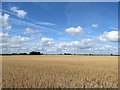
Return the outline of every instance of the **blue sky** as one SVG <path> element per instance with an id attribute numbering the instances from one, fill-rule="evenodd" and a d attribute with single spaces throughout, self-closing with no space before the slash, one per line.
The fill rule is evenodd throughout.
<path id="1" fill-rule="evenodd" d="M 73 2 L 69 3 L 65 2 L 57 3 L 59 2 L 52 2 L 42 3 L 38 2 L 34 3 L 27 2 L 19 3 L 21 2 L 15 3 L 10 3 L 5 2 L 7 3 L 2 3 L 2 13 L 1 17 L 3 18 L 2 25 L 1 27 L 3 28 L 1 32 L 1 36 L 5 38 L 6 42 L 4 43 L 3 41 L 3 53 L 24 52 L 29 52 L 35 50 L 45 53 L 85 53 L 108 54 L 112 53 L 117 54 L 118 42 L 118 3 L 114 2 L 100 2 L 102 3 L 94 2 L 84 2 L 86 3 L 81 2 L 77 3 Z"/>

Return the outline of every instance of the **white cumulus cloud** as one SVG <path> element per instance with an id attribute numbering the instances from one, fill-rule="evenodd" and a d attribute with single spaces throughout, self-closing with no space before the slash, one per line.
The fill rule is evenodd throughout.
<path id="1" fill-rule="evenodd" d="M 24 34 L 34 34 L 36 32 L 34 30 L 30 28 L 26 28 L 24 32 Z"/>
<path id="2" fill-rule="evenodd" d="M 71 27 L 66 29 L 65 31 L 70 34 L 73 35 L 82 35 L 84 32 L 83 28 L 79 26 L 77 28 Z"/>
<path id="3" fill-rule="evenodd" d="M 17 7 L 12 7 L 10 10 L 17 13 L 17 16 L 23 18 L 27 15 L 27 14 L 28 13 L 23 10 L 21 10 Z"/>
<path id="4" fill-rule="evenodd" d="M 26 42 L 30 40 L 28 37 L 17 36 L 13 36 L 10 38 L 11 42 L 15 42 L 20 43 Z"/>
<path id="5" fill-rule="evenodd" d="M 43 37 L 42 39 L 41 37 L 40 45 L 43 46 L 49 46 L 54 44 L 53 39 L 51 38 Z"/>
<path id="6" fill-rule="evenodd" d="M 12 26 L 8 23 L 9 19 L 9 15 L 7 14 L 2 15 L 0 12 L 0 23 L 3 27 L 7 29 L 11 29 Z"/>
<path id="7" fill-rule="evenodd" d="M 27 46 L 29 45 L 30 46 L 29 41 L 31 41 L 31 38 L 20 36 L 13 36 L 15 35 L 10 36 L 9 34 L 4 32 L 0 32 L 0 36 L 2 39 L 0 42 L 0 49 L 1 49 L 3 53 L 8 53 L 17 52 L 15 53 L 22 52 L 24 47 L 25 49 L 26 47 L 26 51 L 25 51 L 26 53 L 28 49 L 29 50 L 31 48 Z"/>
<path id="8" fill-rule="evenodd" d="M 114 42 L 118 42 L 119 40 L 119 35 L 118 35 L 120 32 L 116 31 L 111 31 L 109 32 L 104 32 L 103 35 L 99 36 L 98 39 L 102 41 Z"/>
<path id="9" fill-rule="evenodd" d="M 94 40 L 95 39 L 92 39 L 88 38 L 84 39 L 77 41 L 79 40 L 64 42 L 58 42 L 54 41 L 54 39 L 46 37 L 42 37 L 40 40 L 33 44 L 31 43 L 32 41 L 32 39 L 27 37 L 19 36 L 10 36 L 8 33 L 0 32 L 0 36 L 1 36 L 3 41 L 0 44 L 1 47 L 0 48 L 3 52 L 4 53 L 8 53 L 17 52 L 15 53 L 24 52 L 29 52 L 35 50 L 35 51 L 39 51 L 45 53 L 70 53 L 74 54 L 74 53 L 78 54 L 82 53 L 81 54 L 85 53 L 86 54 L 92 53 L 107 54 L 105 53 L 109 54 L 114 53 L 112 54 L 117 54 L 118 49 L 117 47 L 113 47 L 113 46 L 97 44 Z"/>

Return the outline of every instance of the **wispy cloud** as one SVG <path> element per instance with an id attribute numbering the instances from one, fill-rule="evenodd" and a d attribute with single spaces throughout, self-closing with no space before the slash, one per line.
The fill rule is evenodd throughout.
<path id="1" fill-rule="evenodd" d="M 40 25 L 52 26 L 56 26 L 56 24 L 48 22 L 41 22 L 30 18 L 26 16 L 25 18 L 24 16 L 24 19 L 29 20 L 35 22 L 35 24 Z M 0 10 L 2 12 L 4 12 L 15 16 L 19 16 L 18 15 L 12 12 L 5 10 Z"/>
<path id="2" fill-rule="evenodd" d="M 31 27 L 35 28 L 42 32 L 48 32 L 49 31 L 59 33 L 58 31 L 50 28 L 38 25 L 25 21 L 12 18 L 9 18 L 9 22 L 12 24 L 23 25 L 21 26 Z"/>
<path id="3" fill-rule="evenodd" d="M 62 32 L 60 32 L 54 29 L 46 27 L 46 24 L 47 25 L 51 25 L 55 26 L 56 24 L 51 23 L 47 22 L 41 22 L 37 23 L 39 22 L 35 20 L 27 17 L 24 17 L 24 20 L 23 19 L 21 20 L 22 19 L 9 18 L 9 21 L 14 24 L 21 25 L 29 27 L 33 27 L 39 29 L 41 31 L 45 31 L 45 32 L 49 30 L 49 31 L 54 32 L 58 34 Z M 0 10 L 1 11 L 5 13 L 11 14 L 12 15 L 17 16 L 17 14 L 11 12 L 6 10 Z M 27 21 L 25 21 L 25 18 L 27 20 L 29 20 Z M 30 23 L 33 22 L 35 23 Z M 45 26 L 43 26 L 44 24 Z M 29 22 L 28 21 L 29 21 L 31 21 Z"/>
<path id="4" fill-rule="evenodd" d="M 108 27 L 109 29 L 114 30 L 118 30 L 118 28 L 116 27 Z"/>
<path id="5" fill-rule="evenodd" d="M 42 25 L 49 25 L 47 26 L 51 25 L 49 26 L 55 26 L 57 25 L 52 23 L 46 22 L 39 22 L 35 24 Z"/>
<path id="6" fill-rule="evenodd" d="M 97 28 L 98 26 L 98 24 L 92 24 L 92 26 L 91 24 L 92 28 Z"/>

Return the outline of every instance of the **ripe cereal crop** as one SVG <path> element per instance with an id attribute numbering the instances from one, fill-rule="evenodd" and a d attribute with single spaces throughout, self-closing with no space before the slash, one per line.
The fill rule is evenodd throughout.
<path id="1" fill-rule="evenodd" d="M 67 55 L 69 56 L 61 55 L 29 55 L 19 56 L 15 55 L 17 56 L 2 56 L 2 87 L 5 88 L 117 88 L 118 86 L 118 57 L 116 56 L 87 56 Z"/>

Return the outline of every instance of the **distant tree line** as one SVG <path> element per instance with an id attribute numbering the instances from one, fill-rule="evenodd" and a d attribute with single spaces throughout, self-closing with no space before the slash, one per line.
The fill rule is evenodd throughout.
<path id="1" fill-rule="evenodd" d="M 67 53 L 61 54 L 63 53 L 59 54 L 44 54 L 40 52 L 33 51 L 29 53 L 17 53 L 5 54 L 0 54 L 3 55 L 80 55 L 93 56 L 118 56 L 120 55 L 108 54 L 75 54 Z"/>
<path id="2" fill-rule="evenodd" d="M 0 54 L 3 55 L 43 55 L 43 53 L 39 52 L 31 51 L 33 52 L 28 53 L 30 54 L 26 53 L 17 53 L 5 54 Z"/>
<path id="3" fill-rule="evenodd" d="M 34 52 L 30 52 L 29 55 L 43 55 L 43 53 L 32 51 Z"/>

